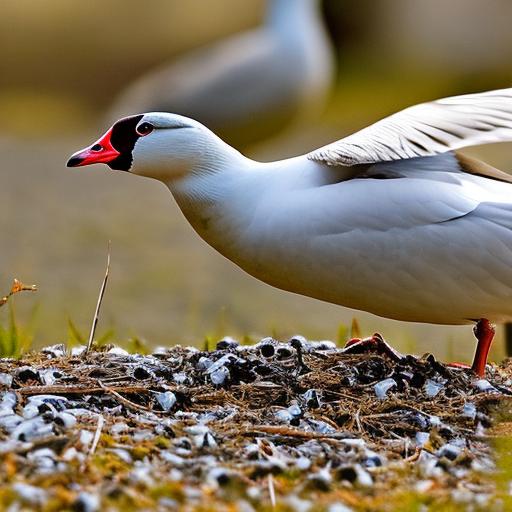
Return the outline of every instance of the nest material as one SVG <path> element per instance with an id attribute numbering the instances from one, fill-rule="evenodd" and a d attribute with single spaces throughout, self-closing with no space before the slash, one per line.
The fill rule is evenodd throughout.
<path id="1" fill-rule="evenodd" d="M 27 500 L 15 486 L 26 485 L 44 489 L 48 500 L 59 490 L 66 489 L 69 506 L 81 497 L 76 488 L 93 490 L 91 495 L 104 504 L 113 503 L 112 487 L 129 487 L 135 478 L 137 491 L 131 499 L 148 499 L 148 489 L 170 485 L 178 503 L 209 501 L 206 494 L 188 498 L 186 489 L 201 486 L 216 490 L 220 500 L 229 481 L 242 483 L 235 496 L 257 506 L 271 498 L 268 478 L 279 480 L 293 472 L 293 482 L 281 483 L 276 495 L 286 500 L 315 488 L 315 492 L 350 488 L 368 499 L 379 500 L 379 493 L 399 477 L 411 483 L 426 478 L 435 487 L 449 489 L 450 483 L 474 482 L 470 496 L 489 493 L 489 481 L 475 481 L 474 469 L 492 471 L 492 457 L 481 432 L 492 424 L 490 411 L 510 393 L 511 365 L 489 368 L 489 380 L 479 380 L 469 371 L 440 364 L 432 356 L 395 358 L 372 352 L 358 354 L 298 338 L 286 344 L 267 339 L 252 347 L 240 346 L 232 340 L 221 341 L 215 351 L 203 352 L 190 348 L 176 347 L 147 356 L 131 355 L 112 346 L 88 353 L 67 354 L 62 346 L 49 347 L 22 360 L 0 360 L 3 404 L 0 410 L 0 454 L 15 466 L 14 473 L 3 463 L 0 476 L 8 484 L 10 500 Z M 41 425 L 52 425 L 40 434 L 22 426 L 41 417 Z M 45 447 L 47 471 L 41 471 L 37 455 Z M 59 479 L 59 484 L 45 484 L 44 475 Z M 154 496 L 150 506 L 160 503 L 162 497 Z M 144 463 L 145 478 L 136 471 Z M 11 410 L 8 397 L 17 397 Z"/>

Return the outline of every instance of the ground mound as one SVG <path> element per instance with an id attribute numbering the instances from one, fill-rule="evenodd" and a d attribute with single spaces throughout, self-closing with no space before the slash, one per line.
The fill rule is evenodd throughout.
<path id="1" fill-rule="evenodd" d="M 145 355 L 132 354 L 111 345 L 86 353 L 83 347 L 70 350 L 56 344 L 18 360 L 0 359 L 0 503 L 15 510 L 153 510 L 287 510 L 340 512 L 347 510 L 414 510 L 422 504 L 465 508 L 500 509 L 507 500 L 500 493 L 501 474 L 490 442 L 493 424 L 506 418 L 502 413 L 497 421 L 495 411 L 506 411 L 512 383 L 512 365 L 488 366 L 486 379 L 478 379 L 470 370 L 450 367 L 435 360 L 434 356 L 404 356 L 388 351 L 377 336 L 369 344 L 340 349 L 330 342 L 312 342 L 298 336 L 284 343 L 268 338 L 252 346 L 241 346 L 229 337 L 219 342 L 214 352 L 179 346 Z"/>

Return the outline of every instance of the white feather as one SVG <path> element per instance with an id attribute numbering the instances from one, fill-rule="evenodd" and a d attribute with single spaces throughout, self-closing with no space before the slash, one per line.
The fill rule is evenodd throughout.
<path id="1" fill-rule="evenodd" d="M 390 116 L 345 138 L 309 153 L 308 158 L 328 164 L 349 166 L 435 155 L 473 145 L 506 141 L 512 140 L 512 88 L 453 97 L 413 106 Z"/>

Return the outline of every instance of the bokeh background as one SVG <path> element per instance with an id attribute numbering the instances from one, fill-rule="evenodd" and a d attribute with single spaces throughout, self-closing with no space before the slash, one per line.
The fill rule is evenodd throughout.
<path id="1" fill-rule="evenodd" d="M 105 128 L 105 113 L 115 96 L 132 81 L 158 64 L 175 59 L 189 50 L 261 23 L 266 3 L 261 0 L 153 0 L 147 3 L 122 0 L 18 0 L 1 2 L 0 53 L 0 286 L 7 291 L 13 276 L 39 286 L 38 294 L 15 297 L 18 322 L 32 327 L 36 345 L 65 341 L 69 335 L 69 318 L 86 335 L 103 275 L 108 241 L 112 241 L 111 279 L 103 305 L 99 333 L 112 329 L 118 341 L 137 336 L 152 344 L 201 343 L 205 336 L 273 335 L 284 337 L 297 332 L 316 339 L 336 338 L 340 324 L 348 326 L 354 316 L 359 320 L 364 335 L 379 330 L 400 349 L 418 352 L 432 351 L 441 358 L 469 360 L 474 347 L 470 327 L 448 327 L 398 323 L 274 290 L 243 273 L 201 241 L 187 224 L 163 184 L 99 168 L 65 169 L 68 155 L 93 141 Z M 315 120 L 275 142 L 253 148 L 250 154 L 265 160 L 304 152 L 336 139 L 409 104 L 438 97 L 512 86 L 512 2 L 503 0 L 325 0 L 322 10 L 336 51 L 337 77 L 328 103 Z M 466 151 L 504 170 L 512 170 L 512 144 L 501 144 Z M 494 357 L 504 354 L 500 343 L 495 344 Z M 0 310 L 4 322 L 8 313 Z"/>

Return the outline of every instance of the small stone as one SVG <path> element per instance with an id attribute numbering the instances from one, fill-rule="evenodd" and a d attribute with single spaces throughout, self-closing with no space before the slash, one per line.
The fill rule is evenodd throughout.
<path id="1" fill-rule="evenodd" d="M 471 491 L 462 488 L 459 488 L 452 490 L 451 494 L 452 500 L 456 503 L 463 504 L 467 504 L 469 505 L 473 500 L 473 495 Z"/>
<path id="2" fill-rule="evenodd" d="M 151 464 L 144 461 L 135 461 L 132 471 L 129 473 L 128 477 L 130 481 L 137 484 L 141 484 L 147 487 L 151 487 L 155 485 L 154 479 L 152 475 L 152 469 Z"/>
<path id="3" fill-rule="evenodd" d="M 66 449 L 62 455 L 61 457 L 63 461 L 69 462 L 79 458 L 80 455 L 83 455 L 74 447 L 69 447 L 71 448 Z"/>
<path id="4" fill-rule="evenodd" d="M 66 429 L 67 429 L 71 428 L 75 426 L 77 421 L 75 417 L 72 415 L 65 412 L 62 412 L 56 415 L 54 420 L 56 424 Z"/>
<path id="5" fill-rule="evenodd" d="M 83 491 L 77 497 L 73 505 L 73 510 L 76 512 L 95 512 L 100 510 L 100 499 L 98 495 Z"/>
<path id="6" fill-rule="evenodd" d="M 368 468 L 372 468 L 379 467 L 383 466 L 383 458 L 377 453 L 371 450 L 366 449 L 365 456 L 364 466 Z"/>
<path id="7" fill-rule="evenodd" d="M 189 438 L 184 436 L 177 438 L 173 441 L 173 445 L 177 448 L 179 449 L 186 450 L 187 454 L 189 453 L 192 448 L 192 444 Z"/>
<path id="8" fill-rule="evenodd" d="M 444 388 L 444 384 L 435 381 L 430 379 L 429 379 L 425 382 L 424 391 L 425 389 L 425 394 L 429 397 L 434 397 Z"/>
<path id="9" fill-rule="evenodd" d="M 246 493 L 248 497 L 252 500 L 259 500 L 261 497 L 261 489 L 255 486 L 250 486 L 246 489 Z"/>
<path id="10" fill-rule="evenodd" d="M 199 360 L 197 364 L 197 368 L 201 370 L 206 370 L 210 368 L 212 366 L 213 362 L 210 358 L 203 356 L 199 359 Z"/>
<path id="11" fill-rule="evenodd" d="M 365 487 L 369 487 L 373 485 L 373 480 L 370 474 L 359 464 L 352 465 L 348 465 L 339 467 L 336 471 L 336 478 L 342 481 L 346 481 L 358 486 Z"/>
<path id="12" fill-rule="evenodd" d="M 289 406 L 287 410 L 293 416 L 291 417 L 297 418 L 301 417 L 303 413 L 300 407 L 297 403 L 293 403 L 293 404 Z"/>
<path id="13" fill-rule="evenodd" d="M 155 395 L 157 401 L 163 411 L 170 411 L 176 403 L 177 399 L 174 393 L 170 391 L 164 392 L 156 392 Z"/>
<path id="14" fill-rule="evenodd" d="M 5 391 L 0 395 L 1 397 L 0 408 L 5 410 L 6 409 L 11 409 L 11 410 L 16 406 L 17 402 L 17 397 L 15 392 L 13 391 Z"/>
<path id="15" fill-rule="evenodd" d="M 294 418 L 292 414 L 286 409 L 279 409 L 281 410 L 276 411 L 274 415 L 278 421 L 285 423 L 290 423 Z"/>
<path id="16" fill-rule="evenodd" d="M 468 402 L 464 404 L 463 409 L 463 416 L 467 417 L 474 420 L 475 419 L 477 414 L 477 410 L 475 404 L 470 402 Z"/>
<path id="17" fill-rule="evenodd" d="M 302 499 L 296 495 L 292 494 L 287 496 L 285 501 L 292 511 L 297 512 L 309 512 L 313 510 L 312 507 L 313 505 L 311 501 Z"/>
<path id="18" fill-rule="evenodd" d="M 50 422 L 49 424 L 41 415 L 34 418 L 24 421 L 17 426 L 15 428 L 12 432 L 12 437 L 21 441 L 32 441 L 36 439 L 48 436 L 53 433 L 53 426 Z"/>
<path id="19" fill-rule="evenodd" d="M 158 346 L 154 348 L 152 352 L 152 355 L 160 358 L 164 356 L 168 355 L 168 351 L 169 351 L 168 347 L 162 346 Z"/>
<path id="20" fill-rule="evenodd" d="M 0 385 L 2 385 L 6 387 L 10 387 L 13 381 L 13 377 L 9 374 L 5 373 L 0 373 Z"/>
<path id="21" fill-rule="evenodd" d="M 94 433 L 91 431 L 84 429 L 80 431 L 79 441 L 82 446 L 87 449 L 91 443 L 94 437 Z"/>
<path id="22" fill-rule="evenodd" d="M 336 350 L 337 348 L 336 344 L 333 342 L 329 340 L 324 340 L 320 341 L 315 341 L 309 342 L 313 350 L 321 351 Z"/>
<path id="23" fill-rule="evenodd" d="M 327 512 L 353 512 L 353 509 L 341 503 L 333 503 L 327 508 Z"/>
<path id="24" fill-rule="evenodd" d="M 35 395 L 29 397 L 27 401 L 28 403 L 36 405 L 46 404 L 50 404 L 54 407 L 59 410 L 63 410 L 65 407 L 68 400 L 66 397 L 55 395 Z"/>
<path id="25" fill-rule="evenodd" d="M 444 445 L 437 451 L 436 455 L 441 458 L 442 457 L 444 457 L 451 461 L 453 461 L 458 457 L 461 452 L 460 448 L 451 443 L 448 443 Z"/>
<path id="26" fill-rule="evenodd" d="M 311 460 L 308 458 L 303 456 L 295 460 L 295 465 L 299 470 L 304 471 L 308 470 L 311 466 Z"/>
<path id="27" fill-rule="evenodd" d="M 158 510 L 178 510 L 179 508 L 179 503 L 175 500 L 171 498 L 167 497 L 160 497 L 158 501 L 158 506 L 159 504 Z"/>
<path id="28" fill-rule="evenodd" d="M 178 467 L 182 467 L 185 463 L 185 459 L 175 454 L 170 451 L 161 451 L 160 456 L 164 461 L 169 463 L 173 466 Z"/>
<path id="29" fill-rule="evenodd" d="M 38 406 L 34 404 L 29 403 L 23 408 L 22 412 L 23 418 L 28 419 L 34 418 L 34 417 L 38 416 L 40 412 Z"/>
<path id="30" fill-rule="evenodd" d="M 435 482 L 431 480 L 419 480 L 414 486 L 415 491 L 421 494 L 426 494 L 431 491 L 434 486 L 435 486 Z"/>
<path id="31" fill-rule="evenodd" d="M 116 435 L 129 431 L 129 427 L 126 423 L 122 422 L 118 422 L 113 425 L 112 426 L 110 430 L 113 435 Z"/>
<path id="32" fill-rule="evenodd" d="M 199 435 L 194 438 L 194 442 L 197 448 L 213 448 L 217 446 L 217 443 L 213 435 L 209 432 L 203 435 L 204 436 Z"/>
<path id="33" fill-rule="evenodd" d="M 231 479 L 231 475 L 229 471 L 225 468 L 217 467 L 210 470 L 206 478 L 207 482 L 208 482 L 212 485 L 217 486 L 223 486 L 228 484 Z"/>
<path id="34" fill-rule="evenodd" d="M 86 349 L 86 346 L 82 345 L 78 346 L 71 349 L 71 356 L 73 357 L 77 357 L 82 356 Z"/>
<path id="35" fill-rule="evenodd" d="M 432 415 L 428 417 L 429 422 L 432 427 L 440 427 L 441 425 L 441 421 L 439 417 L 435 415 Z"/>
<path id="36" fill-rule="evenodd" d="M 0 416 L 0 426 L 8 432 L 12 432 L 16 427 L 24 421 L 24 419 L 22 416 L 15 414 L 8 414 Z"/>
<path id="37" fill-rule="evenodd" d="M 426 450 L 421 450 L 420 455 L 416 463 L 423 478 L 442 478 L 444 473 L 442 468 L 438 464 L 438 458 L 434 455 L 430 453 Z"/>
<path id="38" fill-rule="evenodd" d="M 113 347 L 107 351 L 107 354 L 118 356 L 130 356 L 129 352 L 119 347 Z"/>
<path id="39" fill-rule="evenodd" d="M 240 344 L 238 341 L 231 337 L 227 336 L 222 339 L 217 343 L 216 348 L 218 350 L 222 350 L 237 349 Z"/>
<path id="40" fill-rule="evenodd" d="M 387 378 L 375 384 L 374 387 L 375 395 L 380 399 L 385 399 L 388 391 L 397 385 L 395 380 L 391 378 Z"/>
<path id="41" fill-rule="evenodd" d="M 53 385 L 58 378 L 62 377 L 62 374 L 57 370 L 52 368 L 48 368 L 48 369 L 41 370 L 39 373 L 41 380 L 44 385 L 49 385 L 47 386 Z"/>
<path id="42" fill-rule="evenodd" d="M 320 399 L 319 399 L 317 391 L 314 389 L 308 389 L 302 396 L 308 409 L 316 409 L 320 407 Z"/>
<path id="43" fill-rule="evenodd" d="M 64 357 L 66 354 L 66 348 L 64 344 L 56 344 L 54 345 L 45 347 L 41 349 L 41 353 L 42 353 L 49 356 L 49 358 L 55 358 Z"/>
<path id="44" fill-rule="evenodd" d="M 196 425 L 186 428 L 187 432 L 194 436 L 194 445 L 198 448 L 213 447 L 218 446 L 209 428 L 205 425 Z"/>
<path id="45" fill-rule="evenodd" d="M 336 429 L 327 423 L 321 420 L 307 420 L 307 423 L 311 428 L 314 432 L 324 434 L 332 434 L 336 432 Z"/>
<path id="46" fill-rule="evenodd" d="M 428 432 L 424 432 L 418 431 L 420 432 L 416 432 L 415 439 L 416 445 L 420 447 L 422 447 L 429 441 L 430 435 Z"/>
<path id="47" fill-rule="evenodd" d="M 220 368 L 229 366 L 232 362 L 236 360 L 237 358 L 238 357 L 233 354 L 226 354 L 221 357 L 214 362 L 208 367 L 207 372 L 208 373 L 210 374 L 220 369 Z"/>
<path id="48" fill-rule="evenodd" d="M 373 485 L 373 480 L 369 472 L 364 469 L 361 465 L 358 464 L 355 466 L 357 474 L 357 478 L 356 482 L 359 486 L 364 487 L 369 487 Z"/>
<path id="49" fill-rule="evenodd" d="M 178 372 L 173 375 L 173 379 L 175 383 L 182 385 L 189 385 L 193 383 L 187 374 L 183 372 Z"/>
<path id="50" fill-rule="evenodd" d="M 488 380 L 484 379 L 479 379 L 473 383 L 473 386 L 479 390 L 479 391 L 486 392 L 498 392 L 498 391 Z"/>
<path id="51" fill-rule="evenodd" d="M 254 443 L 247 444 L 244 448 L 245 457 L 250 460 L 256 460 L 260 458 L 260 449 L 258 445 Z"/>
<path id="52" fill-rule="evenodd" d="M 125 449 L 119 448 L 107 448 L 106 451 L 113 454 L 119 458 L 121 460 L 127 464 L 131 464 L 133 463 L 133 459 L 131 454 Z"/>
<path id="53" fill-rule="evenodd" d="M 43 448 L 27 453 L 27 459 L 32 461 L 36 463 L 39 471 L 46 472 L 53 470 L 55 463 L 55 459 L 56 455 L 51 449 L 47 448 Z"/>
<path id="54" fill-rule="evenodd" d="M 11 486 L 13 490 L 23 501 L 32 505 L 37 505 L 42 506 L 46 502 L 47 498 L 47 492 L 41 488 L 26 484 L 22 483 L 16 483 Z"/>
<path id="55" fill-rule="evenodd" d="M 308 479 L 309 483 L 319 490 L 325 491 L 329 490 L 330 486 L 332 482 L 332 477 L 330 471 L 325 467 L 314 473 L 309 476 Z"/>
<path id="56" fill-rule="evenodd" d="M 228 379 L 229 379 L 230 375 L 229 369 L 224 366 L 221 366 L 220 368 L 211 373 L 210 374 L 210 379 L 213 385 L 220 386 L 224 385 Z"/>
<path id="57" fill-rule="evenodd" d="M 136 442 L 146 441 L 151 440 L 155 437 L 153 431 L 148 429 L 142 429 L 144 430 L 139 430 L 134 433 L 133 436 L 133 440 Z"/>
<path id="58" fill-rule="evenodd" d="M 178 482 L 182 481 L 184 477 L 183 472 L 175 468 L 172 468 L 169 473 L 168 476 L 170 481 L 174 482 Z"/>
<path id="59" fill-rule="evenodd" d="M 4 441 L 0 441 L 0 454 L 4 454 L 11 453 L 18 449 L 22 444 L 22 443 L 12 439 L 11 439 Z M 27 444 L 28 446 L 32 446 L 28 443 Z"/>

